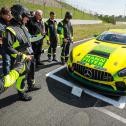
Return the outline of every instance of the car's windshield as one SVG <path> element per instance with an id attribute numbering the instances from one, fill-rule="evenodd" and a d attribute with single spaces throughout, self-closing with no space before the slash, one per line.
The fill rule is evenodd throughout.
<path id="1" fill-rule="evenodd" d="M 103 33 L 95 39 L 97 39 L 97 40 L 101 41 L 105 41 L 113 43 L 117 43 L 126 44 L 126 34 L 120 34 L 112 32 L 105 32 Z"/>

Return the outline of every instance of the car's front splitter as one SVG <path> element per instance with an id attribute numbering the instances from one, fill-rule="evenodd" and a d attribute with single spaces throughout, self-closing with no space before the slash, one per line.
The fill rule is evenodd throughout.
<path id="1" fill-rule="evenodd" d="M 89 87 L 91 87 L 98 90 L 98 91 L 102 92 L 106 94 L 115 95 L 126 95 L 126 91 L 115 90 L 112 88 L 105 85 L 99 83 L 95 83 L 91 81 L 85 79 L 79 76 L 73 72 L 70 72 L 68 69 L 68 72 L 70 75 L 71 76 L 77 80 L 81 82 L 85 85 Z"/>

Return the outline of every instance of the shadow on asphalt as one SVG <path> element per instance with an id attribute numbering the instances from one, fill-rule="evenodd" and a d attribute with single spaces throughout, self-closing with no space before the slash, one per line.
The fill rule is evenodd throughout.
<path id="1" fill-rule="evenodd" d="M 0 109 L 1 109 L 10 105 L 13 104 L 19 100 L 18 95 L 16 94 L 12 95 L 11 95 L 2 99 L 0 99 Z"/>
<path id="2" fill-rule="evenodd" d="M 77 107 L 82 108 L 86 108 L 93 107 L 95 106 L 96 108 L 96 102 L 97 104 L 98 99 L 91 96 L 87 94 L 83 93 L 82 92 L 82 96 L 80 98 L 73 95 L 71 93 L 72 88 L 64 85 L 57 81 L 49 77 L 48 76 L 46 80 L 48 88 L 51 94 L 55 97 L 60 101 L 67 104 Z M 100 106 L 98 107 L 104 107 L 109 105 L 110 107 L 110 104 L 104 102 L 100 102 Z"/>
<path id="3" fill-rule="evenodd" d="M 41 65 L 35 68 L 35 71 L 39 71 L 39 70 L 51 67 L 55 65 L 60 65 L 62 63 L 58 62 L 51 62 L 53 63 Z M 44 63 L 44 62 L 43 61 L 43 63 Z"/>

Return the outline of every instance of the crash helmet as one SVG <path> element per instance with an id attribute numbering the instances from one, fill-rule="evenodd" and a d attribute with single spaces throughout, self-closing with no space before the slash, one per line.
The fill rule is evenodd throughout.
<path id="1" fill-rule="evenodd" d="M 22 18 L 26 16 L 29 17 L 30 17 L 30 11 L 28 11 L 28 9 L 23 6 L 19 4 L 16 4 L 12 6 L 11 9 L 11 13 L 15 20 L 18 21 L 22 21 Z"/>
<path id="2" fill-rule="evenodd" d="M 72 19 L 72 13 L 70 12 L 66 12 L 65 17 L 65 19 L 69 18 L 67 19 Z"/>

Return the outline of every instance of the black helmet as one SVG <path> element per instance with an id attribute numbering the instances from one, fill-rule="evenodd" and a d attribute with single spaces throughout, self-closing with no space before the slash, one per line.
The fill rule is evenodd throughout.
<path id="1" fill-rule="evenodd" d="M 19 4 L 15 4 L 17 5 L 13 5 L 11 8 L 11 13 L 13 16 L 15 20 L 20 21 L 21 21 L 23 17 L 28 16 L 26 17 L 30 17 L 30 13 L 27 8 L 26 8 Z"/>
<path id="2" fill-rule="evenodd" d="M 65 16 L 65 20 L 66 18 L 71 19 L 72 19 L 72 13 L 70 12 L 66 12 Z"/>

